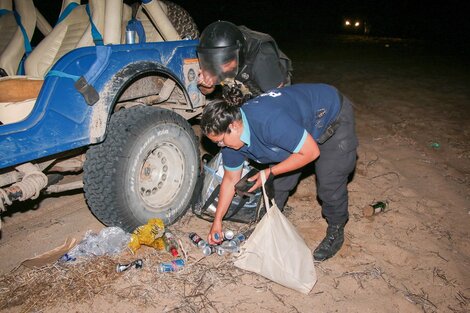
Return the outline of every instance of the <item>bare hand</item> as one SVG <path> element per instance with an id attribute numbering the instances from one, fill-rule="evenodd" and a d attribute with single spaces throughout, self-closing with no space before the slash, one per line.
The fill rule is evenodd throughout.
<path id="1" fill-rule="evenodd" d="M 212 245 L 214 244 L 218 244 L 222 241 L 223 237 L 222 228 L 222 222 L 217 220 L 214 220 L 210 231 L 208 235 L 208 243 Z"/>
<path id="2" fill-rule="evenodd" d="M 206 72 L 200 70 L 198 74 L 198 86 L 208 89 L 216 88 L 215 87 L 215 81 L 214 77 L 213 77 Z"/>
<path id="3" fill-rule="evenodd" d="M 257 173 L 248 179 L 248 181 L 256 181 L 254 185 L 247 191 L 249 192 L 254 192 L 254 191 L 262 186 L 262 181 L 260 173 Z M 264 170 L 266 178 L 267 180 L 271 173 L 271 169 L 269 168 L 268 168 Z"/>

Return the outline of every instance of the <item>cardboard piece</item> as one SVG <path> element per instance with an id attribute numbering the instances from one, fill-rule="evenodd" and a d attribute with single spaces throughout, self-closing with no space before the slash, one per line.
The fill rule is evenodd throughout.
<path id="1" fill-rule="evenodd" d="M 77 240 L 74 238 L 67 238 L 64 244 L 37 256 L 32 258 L 27 259 L 21 262 L 21 264 L 29 268 L 38 268 L 55 262 L 63 255 L 76 245 Z"/>

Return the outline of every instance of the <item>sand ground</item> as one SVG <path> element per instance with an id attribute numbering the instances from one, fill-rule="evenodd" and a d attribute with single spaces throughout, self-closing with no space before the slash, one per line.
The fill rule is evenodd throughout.
<path id="1" fill-rule="evenodd" d="M 189 212 L 177 223 L 169 227 L 181 238 L 189 256 L 188 264 L 182 273 L 159 275 L 155 272 L 155 263 L 169 257 L 164 253 L 142 248 L 138 256 L 144 258 L 146 266 L 141 270 L 131 270 L 119 275 L 113 272 L 115 262 L 133 259 L 127 254 L 112 260 L 93 260 L 88 266 L 49 267 L 38 272 L 17 266 L 21 261 L 58 246 L 68 237 L 81 238 L 87 230 L 99 230 L 103 227 L 88 210 L 82 193 L 45 197 L 15 206 L 5 215 L 0 246 L 0 311 L 5 312 L 186 312 L 342 312 L 470 312 L 470 82 L 467 64 L 459 56 L 444 50 L 432 50 L 420 43 L 386 38 L 336 37 L 319 39 L 307 44 L 282 42 L 281 46 L 294 62 L 296 82 L 322 82 L 334 85 L 355 103 L 356 127 L 360 142 L 356 172 L 349 185 L 350 199 L 350 220 L 346 227 L 346 242 L 339 254 L 331 260 L 316 264 L 318 282 L 307 296 L 278 285 L 259 276 L 233 268 L 231 257 L 213 256 L 205 257 L 188 243 L 187 234 L 191 230 L 206 236 L 210 224 Z M 323 237 L 326 227 L 316 198 L 314 174 L 307 173 L 287 204 L 292 208 L 285 213 L 297 228 L 309 247 L 314 249 Z M 376 201 L 389 201 L 388 211 L 371 217 L 362 216 L 362 208 Z M 238 229 L 244 225 L 226 223 L 227 228 Z"/>

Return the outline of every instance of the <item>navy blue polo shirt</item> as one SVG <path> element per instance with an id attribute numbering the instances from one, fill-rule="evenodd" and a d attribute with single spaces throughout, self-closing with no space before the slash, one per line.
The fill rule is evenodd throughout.
<path id="1" fill-rule="evenodd" d="M 272 90 L 249 101 L 241 107 L 241 112 L 243 124 L 243 131 L 240 138 L 244 144 L 238 151 L 228 147 L 221 148 L 225 170 L 239 170 L 247 158 L 263 164 L 277 163 L 286 159 L 293 153 L 297 153 L 303 145 L 309 132 L 316 141 L 328 126 L 338 117 L 341 106 L 339 91 L 332 86 L 324 84 L 297 84 Z"/>

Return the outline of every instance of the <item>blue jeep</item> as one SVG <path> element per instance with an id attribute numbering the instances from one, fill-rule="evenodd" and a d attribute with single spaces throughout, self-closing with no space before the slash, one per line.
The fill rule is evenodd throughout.
<path id="1" fill-rule="evenodd" d="M 196 51 L 197 39 L 176 40 L 126 44 L 116 43 L 75 48 L 62 56 L 46 73 L 38 94 L 29 109 L 21 109 L 21 102 L 12 102 L 2 108 L 6 111 L 12 106 L 24 116 L 4 123 L 0 112 L 0 175 L 0 209 L 5 209 L 14 202 L 37 198 L 41 192 L 50 193 L 83 188 L 88 206 L 96 217 L 107 226 L 118 226 L 129 231 L 155 217 L 162 218 L 166 224 L 173 224 L 190 207 L 200 173 L 200 160 L 198 140 L 188 120 L 200 114 L 206 100 L 195 85 L 198 66 Z M 83 171 L 83 180 L 61 182 L 65 174 Z M 22 77 L 10 78 L 0 78 L 0 87 L 16 81 L 20 84 L 31 81 Z M 128 31 L 128 38 L 136 34 Z M 142 41 L 141 32 L 137 41 Z"/>

